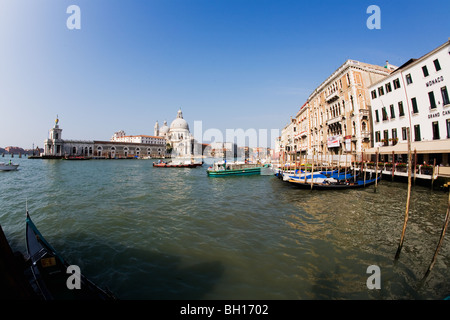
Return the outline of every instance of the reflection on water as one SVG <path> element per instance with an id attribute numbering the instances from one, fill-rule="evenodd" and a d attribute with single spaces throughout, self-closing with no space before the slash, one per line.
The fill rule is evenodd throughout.
<path id="1" fill-rule="evenodd" d="M 150 160 L 47 161 L 14 158 L 21 164 L 18 172 L 0 172 L 0 200 L 2 205 L 0 223 L 14 247 L 25 251 L 25 203 L 27 198 L 31 215 L 43 234 L 71 263 L 76 264 L 97 283 L 108 287 L 122 299 L 442 299 L 450 293 L 450 281 L 447 276 L 450 254 L 448 240 L 444 241 L 434 269 L 426 283 L 420 287 L 420 281 L 430 262 L 439 238 L 449 195 L 419 187 L 413 188 L 410 213 L 404 246 L 399 262 L 393 263 L 403 223 L 406 197 L 406 184 L 382 181 L 376 194 L 373 188 L 327 192 L 295 189 L 273 176 L 207 178 L 206 167 L 193 169 L 153 168 Z M 382 290 L 367 290 L 367 268 L 377 264 L 381 270 Z"/>

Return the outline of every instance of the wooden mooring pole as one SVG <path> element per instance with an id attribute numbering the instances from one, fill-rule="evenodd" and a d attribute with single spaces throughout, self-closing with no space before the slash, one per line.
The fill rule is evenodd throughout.
<path id="1" fill-rule="evenodd" d="M 394 181 L 395 167 L 395 154 L 393 150 L 392 153 L 392 169 L 391 167 L 392 173 L 391 171 L 392 175 L 391 180 Z"/>
<path id="2" fill-rule="evenodd" d="M 314 159 L 315 151 L 314 149 L 312 157 L 313 161 L 312 159 L 311 175 L 311 190 L 313 190 L 314 172 L 313 174 L 314 168 Z"/>
<path id="3" fill-rule="evenodd" d="M 449 197 L 447 210 L 440 238 L 434 254 L 431 262 L 424 276 L 424 280 L 429 275 L 436 261 L 438 253 L 442 245 L 446 231 L 446 230 L 448 226 L 450 215 L 450 191 L 449 193 Z"/>
<path id="4" fill-rule="evenodd" d="M 399 258 L 403 244 L 404 240 L 409 213 L 409 209 L 411 192 L 411 160 L 411 140 L 410 135 L 409 128 L 407 128 L 408 146 L 408 185 L 407 194 L 406 205 L 404 223 L 402 231 L 401 237 L 397 251 L 395 257 L 395 261 Z"/>
<path id="5" fill-rule="evenodd" d="M 339 152 L 338 167 L 338 178 L 340 174 L 341 162 L 342 149 L 341 148 Z"/>
<path id="6" fill-rule="evenodd" d="M 348 167 L 347 160 L 347 151 L 345 154 L 345 173 L 344 178 L 346 181 L 347 169 L 347 165 Z"/>
<path id="7" fill-rule="evenodd" d="M 321 160 L 321 168 L 323 172 L 323 153 L 321 153 L 320 162 Z"/>
<path id="8" fill-rule="evenodd" d="M 416 175 L 417 163 L 417 151 L 418 150 L 414 149 L 414 167 L 413 165 L 414 171 L 413 170 L 414 174 L 414 187 L 416 184 L 416 177 L 417 173 Z"/>
<path id="9" fill-rule="evenodd" d="M 363 173 L 363 152 L 361 152 L 361 156 L 360 169 L 360 177 Z"/>
<path id="10" fill-rule="evenodd" d="M 377 189 L 378 173 L 378 157 L 379 147 L 376 152 L 376 164 L 375 168 L 376 166 L 375 182 L 374 193 L 376 193 Z"/>
<path id="11" fill-rule="evenodd" d="M 436 159 L 435 157 L 434 160 L 432 171 L 431 187 L 431 190 L 433 190 L 435 177 L 436 160 Z"/>

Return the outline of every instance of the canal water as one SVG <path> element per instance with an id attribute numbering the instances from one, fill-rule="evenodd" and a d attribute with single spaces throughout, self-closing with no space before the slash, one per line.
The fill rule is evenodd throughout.
<path id="1" fill-rule="evenodd" d="M 443 299 L 450 294 L 450 242 L 447 235 L 432 272 L 425 282 L 421 281 L 431 260 L 441 232 L 448 201 L 448 194 L 419 186 L 413 187 L 410 213 L 403 250 L 398 261 L 394 261 L 403 223 L 406 199 L 406 184 L 382 180 L 375 194 L 372 186 L 362 190 L 330 191 L 315 191 L 296 189 L 273 176 L 260 176 L 209 178 L 206 174 L 207 165 L 196 169 L 152 168 L 152 160 L 99 160 L 79 161 L 26 159 L 16 157 L 12 161 L 20 164 L 20 170 L 13 172 L 0 172 L 0 223 L 14 250 L 25 252 L 25 222 L 26 202 L 33 220 L 47 240 L 72 264 L 78 265 L 83 273 L 100 286 L 107 287 L 121 299 L 280 299 L 284 300 L 311 299 Z M 374 264 L 380 268 L 380 289 L 369 289 L 366 282 L 371 275 L 366 269 Z M 6 155 L 1 161 L 10 161 Z"/>

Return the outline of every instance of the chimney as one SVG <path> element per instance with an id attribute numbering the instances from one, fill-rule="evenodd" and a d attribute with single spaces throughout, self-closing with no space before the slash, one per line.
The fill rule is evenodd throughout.
<path id="1" fill-rule="evenodd" d="M 386 60 L 386 64 L 385 68 L 389 69 L 389 62 L 390 61 Z"/>

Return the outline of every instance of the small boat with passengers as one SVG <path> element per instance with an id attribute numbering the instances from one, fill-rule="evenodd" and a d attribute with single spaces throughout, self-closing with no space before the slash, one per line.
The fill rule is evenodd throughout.
<path id="1" fill-rule="evenodd" d="M 10 161 L 9 163 L 0 162 L 0 171 L 14 171 L 18 169 L 19 165 L 20 164 L 14 164 Z"/>
<path id="2" fill-rule="evenodd" d="M 203 165 L 203 162 L 186 161 L 178 160 L 167 162 L 159 160 L 158 162 L 153 162 L 153 167 L 166 168 L 194 168 L 199 167 Z"/>

